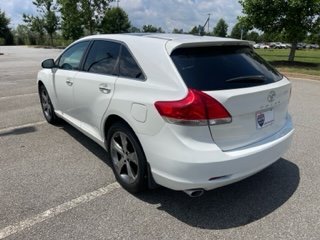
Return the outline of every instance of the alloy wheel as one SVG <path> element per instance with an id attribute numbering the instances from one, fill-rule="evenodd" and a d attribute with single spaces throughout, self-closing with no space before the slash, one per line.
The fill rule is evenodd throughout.
<path id="1" fill-rule="evenodd" d="M 112 161 L 113 161 L 116 174 L 127 184 L 131 184 L 135 182 L 138 176 L 139 169 L 138 158 L 136 150 L 133 144 L 130 140 L 128 136 L 123 132 L 117 131 L 119 132 L 115 132 L 111 138 L 110 146 L 110 150 Z"/>
<path id="2" fill-rule="evenodd" d="M 48 94 L 46 90 L 43 88 L 41 91 L 41 102 L 44 114 L 47 119 L 51 119 L 52 117 L 52 111 L 50 99 Z"/>

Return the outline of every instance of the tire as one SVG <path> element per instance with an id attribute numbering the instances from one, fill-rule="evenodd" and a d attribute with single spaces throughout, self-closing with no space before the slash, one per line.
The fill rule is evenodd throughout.
<path id="1" fill-rule="evenodd" d="M 110 128 L 107 135 L 107 142 L 108 156 L 111 161 L 114 174 L 117 180 L 124 189 L 131 193 L 136 193 L 144 191 L 147 189 L 147 163 L 146 158 L 140 143 L 134 132 L 132 130 L 128 125 L 122 122 L 115 122 Z"/>
<path id="2" fill-rule="evenodd" d="M 39 94 L 42 110 L 44 116 L 47 122 L 54 125 L 58 124 L 60 119 L 57 117 L 54 111 L 54 108 L 52 104 L 51 100 L 47 91 L 44 85 L 41 85 L 39 88 Z"/>

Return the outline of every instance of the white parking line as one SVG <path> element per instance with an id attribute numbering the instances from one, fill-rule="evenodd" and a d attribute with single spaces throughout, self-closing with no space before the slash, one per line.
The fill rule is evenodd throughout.
<path id="1" fill-rule="evenodd" d="M 72 209 L 82 204 L 89 202 L 114 190 L 120 188 L 120 185 L 116 182 L 113 183 L 92 192 L 83 195 L 79 197 L 52 208 L 32 217 L 22 221 L 16 224 L 8 226 L 0 230 L 0 239 L 3 239 L 11 235 L 22 231 L 27 228 L 29 228 L 37 224 L 49 219 L 62 213 Z"/>
<path id="2" fill-rule="evenodd" d="M 8 96 L 0 97 L 0 100 L 4 100 L 20 97 L 24 97 L 38 95 L 38 93 L 31 93 L 29 94 L 24 94 L 16 95 Z"/>
<path id="3" fill-rule="evenodd" d="M 45 121 L 38 121 L 40 122 L 35 122 L 22 125 L 9 127 L 0 129 L 0 133 L 6 132 L 22 128 L 35 126 L 44 124 L 45 123 L 47 122 Z"/>

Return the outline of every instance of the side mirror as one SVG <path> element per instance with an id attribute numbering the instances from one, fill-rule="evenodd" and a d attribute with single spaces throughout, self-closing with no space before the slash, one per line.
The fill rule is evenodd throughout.
<path id="1" fill-rule="evenodd" d="M 41 68 L 50 69 L 57 67 L 53 59 L 46 59 L 48 60 L 44 60 L 41 65 L 43 67 Z"/>

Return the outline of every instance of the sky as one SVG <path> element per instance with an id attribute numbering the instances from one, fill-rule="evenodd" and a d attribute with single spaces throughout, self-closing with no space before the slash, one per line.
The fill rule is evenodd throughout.
<path id="1" fill-rule="evenodd" d="M 120 0 L 119 5 L 121 7 L 126 11 L 133 26 L 141 27 L 145 24 L 151 24 L 158 27 L 162 27 L 167 32 L 171 32 L 173 28 L 182 29 L 185 31 L 190 31 L 193 26 L 202 25 L 205 23 L 209 13 L 211 14 L 210 27 L 210 32 L 219 19 L 222 18 L 226 21 L 229 26 L 229 33 L 237 21 L 237 16 L 241 15 L 241 7 L 237 0 Z M 1 11 L 5 11 L 6 15 L 11 19 L 11 27 L 15 27 L 22 22 L 22 13 L 37 15 L 36 9 L 33 5 L 31 0 L 0 0 L 0 7 Z"/>

